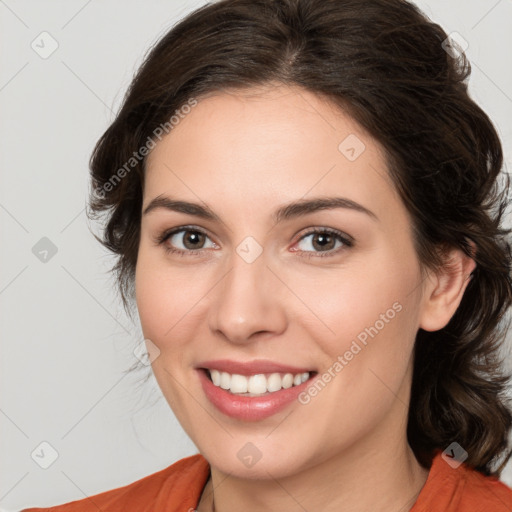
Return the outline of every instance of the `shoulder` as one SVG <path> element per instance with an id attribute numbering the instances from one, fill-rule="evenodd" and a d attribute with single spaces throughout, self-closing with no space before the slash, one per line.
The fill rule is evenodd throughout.
<path id="1" fill-rule="evenodd" d="M 125 486 L 104 492 L 82 499 L 49 508 L 31 508 L 25 509 L 20 512 L 96 512 L 100 509 L 111 511 L 137 509 L 136 505 L 140 505 L 140 510 L 163 510 L 170 512 L 177 510 L 187 510 L 195 507 L 209 475 L 209 465 L 202 455 L 198 454 L 180 460 L 168 467 Z M 172 503 L 172 508 L 168 509 L 170 503 Z"/>
<path id="2" fill-rule="evenodd" d="M 465 491 L 462 496 L 461 505 L 464 510 L 479 512 L 486 512 L 490 510 L 498 512 L 510 512 L 512 509 L 512 490 L 501 481 L 495 477 L 488 477 L 477 471 L 465 467 L 466 479 Z"/>
<path id="3" fill-rule="evenodd" d="M 442 452 L 438 452 L 434 458 L 427 480 L 411 512 L 425 512 L 433 510 L 440 512 L 503 512 L 510 512 L 512 508 L 512 490 L 497 478 L 484 475 L 478 471 L 463 464 L 459 465 L 442 456 Z"/>

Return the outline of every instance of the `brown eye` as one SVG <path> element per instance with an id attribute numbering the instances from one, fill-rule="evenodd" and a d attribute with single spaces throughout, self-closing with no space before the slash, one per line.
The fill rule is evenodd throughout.
<path id="1" fill-rule="evenodd" d="M 330 250 L 334 248 L 335 244 L 335 238 L 329 234 L 325 234 L 319 233 L 321 234 L 314 234 L 312 241 L 312 245 L 315 249 L 320 251 L 325 250 Z"/>
<path id="2" fill-rule="evenodd" d="M 161 244 L 165 245 L 166 249 L 172 252 L 176 252 L 185 254 L 208 248 L 217 248 L 217 245 L 209 238 L 207 234 L 197 229 L 183 228 L 176 229 L 163 235 L 158 241 Z"/>
<path id="3" fill-rule="evenodd" d="M 202 248 L 204 244 L 206 238 L 204 234 L 196 231 L 183 231 L 184 235 L 182 238 L 184 247 L 188 249 L 194 250 L 195 249 Z"/>
<path id="4" fill-rule="evenodd" d="M 353 243 L 352 239 L 347 235 L 328 229 L 318 229 L 304 235 L 298 242 L 297 245 L 298 250 L 309 255 L 315 255 L 315 253 L 326 253 L 321 255 L 328 255 L 331 253 L 336 254 L 339 249 L 346 247 L 352 247 Z"/>

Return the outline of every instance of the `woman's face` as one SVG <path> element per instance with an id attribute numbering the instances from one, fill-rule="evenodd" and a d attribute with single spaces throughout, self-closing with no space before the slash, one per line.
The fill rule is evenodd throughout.
<path id="1" fill-rule="evenodd" d="M 151 366 L 164 395 L 189 436 L 212 465 L 225 472 L 244 477 L 278 477 L 293 474 L 331 457 L 381 447 L 404 446 L 414 338 L 421 321 L 423 297 L 420 267 L 413 245 L 410 219 L 389 178 L 382 148 L 352 119 L 313 94 L 300 88 L 280 87 L 220 94 L 200 100 L 148 156 L 139 252 L 136 273 L 136 297 L 144 334 L 161 351 Z"/>

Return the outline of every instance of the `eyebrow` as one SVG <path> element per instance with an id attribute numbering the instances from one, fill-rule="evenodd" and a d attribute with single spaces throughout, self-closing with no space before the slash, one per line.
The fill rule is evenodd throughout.
<path id="1" fill-rule="evenodd" d="M 347 209 L 359 212 L 365 214 L 374 220 L 379 220 L 375 213 L 356 202 L 347 198 L 339 197 L 320 197 L 311 199 L 302 199 L 280 207 L 273 213 L 272 218 L 275 223 L 313 213 L 322 210 L 329 210 L 339 208 Z M 160 195 L 152 200 L 144 210 L 142 215 L 145 215 L 156 209 L 164 209 L 192 215 L 203 219 L 221 222 L 220 217 L 211 210 L 207 205 L 172 199 L 166 196 Z"/>

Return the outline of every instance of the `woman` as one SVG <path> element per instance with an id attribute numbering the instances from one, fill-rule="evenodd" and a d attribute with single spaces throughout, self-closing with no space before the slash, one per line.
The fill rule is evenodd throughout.
<path id="1" fill-rule="evenodd" d="M 59 511 L 126 510 L 206 511 L 257 510 L 444 511 L 511 510 L 512 491 L 496 479 L 510 455 L 507 439 L 512 423 L 498 351 L 503 341 L 503 319 L 512 298 L 508 233 L 500 224 L 507 199 L 498 186 L 503 152 L 492 122 L 467 95 L 468 64 L 441 28 L 404 0 L 224 0 L 202 7 L 175 26 L 152 50 L 132 83 L 117 118 L 101 138 L 92 157 L 92 213 L 107 215 L 103 243 L 119 257 L 116 269 L 126 307 L 136 302 L 154 374 L 168 403 L 200 453 L 127 486 L 47 510 Z"/>

